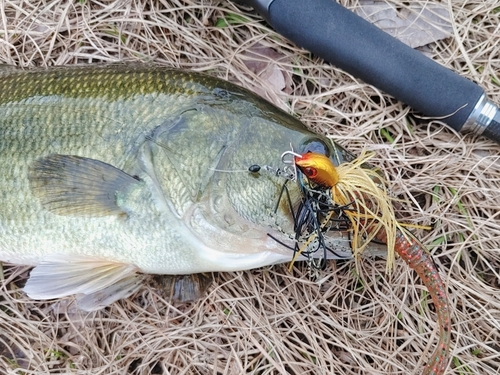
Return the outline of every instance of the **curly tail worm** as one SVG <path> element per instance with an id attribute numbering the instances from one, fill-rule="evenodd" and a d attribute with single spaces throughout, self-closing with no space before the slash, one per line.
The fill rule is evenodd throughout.
<path id="1" fill-rule="evenodd" d="M 396 235 L 395 250 L 399 255 L 419 276 L 428 290 L 436 309 L 440 330 L 438 346 L 424 370 L 422 375 L 443 375 L 448 363 L 451 334 L 451 321 L 446 288 L 431 257 L 422 244 L 408 233 L 403 233 L 398 230 Z M 376 236 L 377 240 L 386 243 L 387 237 L 384 230 L 380 230 Z"/>
<path id="2" fill-rule="evenodd" d="M 375 174 L 365 173 L 362 165 L 368 158 L 364 157 L 336 168 L 325 154 L 307 153 L 302 155 L 295 155 L 294 161 L 298 169 L 311 181 L 318 185 L 332 190 L 332 200 L 337 204 L 344 205 L 350 201 L 359 203 L 353 206 L 357 212 L 346 211 L 356 231 L 361 227 L 365 235 L 372 239 L 376 239 L 388 245 L 388 263 L 394 251 L 404 259 L 411 269 L 415 270 L 427 288 L 435 306 L 437 312 L 440 331 L 438 346 L 424 370 L 422 375 L 442 375 L 447 367 L 449 355 L 451 328 L 449 307 L 445 286 L 431 257 L 421 243 L 401 226 L 396 219 L 394 213 L 389 204 L 385 189 L 380 188 L 374 182 Z M 340 191 L 339 186 L 343 188 L 345 194 L 334 194 Z"/>

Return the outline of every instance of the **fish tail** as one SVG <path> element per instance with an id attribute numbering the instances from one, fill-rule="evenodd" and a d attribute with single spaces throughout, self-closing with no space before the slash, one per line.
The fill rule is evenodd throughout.
<path id="1" fill-rule="evenodd" d="M 425 375 L 442 375 L 447 367 L 448 363 L 451 335 L 451 323 L 449 306 L 446 292 L 446 288 L 431 257 L 421 243 L 409 233 L 404 233 L 398 229 L 396 236 L 395 250 L 405 261 L 411 269 L 415 270 L 427 288 L 432 299 L 437 313 L 440 332 L 438 346 L 432 355 L 422 374 Z M 377 235 L 377 239 L 385 243 L 388 237 L 383 229 Z"/>

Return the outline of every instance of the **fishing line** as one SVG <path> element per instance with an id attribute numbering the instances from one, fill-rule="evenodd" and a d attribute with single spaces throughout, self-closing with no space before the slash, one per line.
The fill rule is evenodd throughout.
<path id="1" fill-rule="evenodd" d="M 279 173 L 280 170 L 267 165 L 261 166 L 257 164 L 252 165 L 246 169 L 242 170 L 234 169 L 236 170 L 228 170 L 213 168 L 209 168 L 209 170 L 217 172 L 226 173 L 251 173 L 258 174 L 261 170 L 275 174 Z"/>
<path id="2" fill-rule="evenodd" d="M 248 168 L 247 170 L 225 170 L 213 168 L 209 168 L 209 170 L 216 172 L 225 173 L 247 173 L 249 172 Z"/>

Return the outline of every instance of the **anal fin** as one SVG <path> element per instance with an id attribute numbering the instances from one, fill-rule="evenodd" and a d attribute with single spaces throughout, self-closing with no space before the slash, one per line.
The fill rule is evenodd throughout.
<path id="1" fill-rule="evenodd" d="M 88 311 L 99 309 L 121 298 L 129 296 L 139 287 L 143 279 L 143 275 L 137 275 L 138 268 L 134 265 L 93 258 L 85 256 L 65 255 L 50 255 L 31 271 L 30 276 L 24 288 L 25 292 L 30 298 L 43 300 L 63 297 L 76 294 L 81 302 L 81 306 Z"/>
<path id="2" fill-rule="evenodd" d="M 109 305 L 118 300 L 126 298 L 136 292 L 143 284 L 145 276 L 141 274 L 135 274 L 121 279 L 117 282 L 103 289 L 90 294 L 80 294 L 76 296 L 78 306 L 81 310 L 88 311 L 93 311 L 101 309 Z"/>

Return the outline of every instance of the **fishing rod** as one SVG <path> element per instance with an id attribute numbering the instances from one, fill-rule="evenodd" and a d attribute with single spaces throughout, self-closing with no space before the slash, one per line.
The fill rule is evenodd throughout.
<path id="1" fill-rule="evenodd" d="M 483 88 L 473 82 L 446 68 L 414 49 L 408 46 L 332 0 L 235 0 L 238 2 L 253 7 L 275 30 L 295 43 L 349 73 L 378 88 L 413 108 L 425 116 L 439 119 L 457 131 L 475 133 L 500 143 L 500 108 L 487 98 Z"/>

